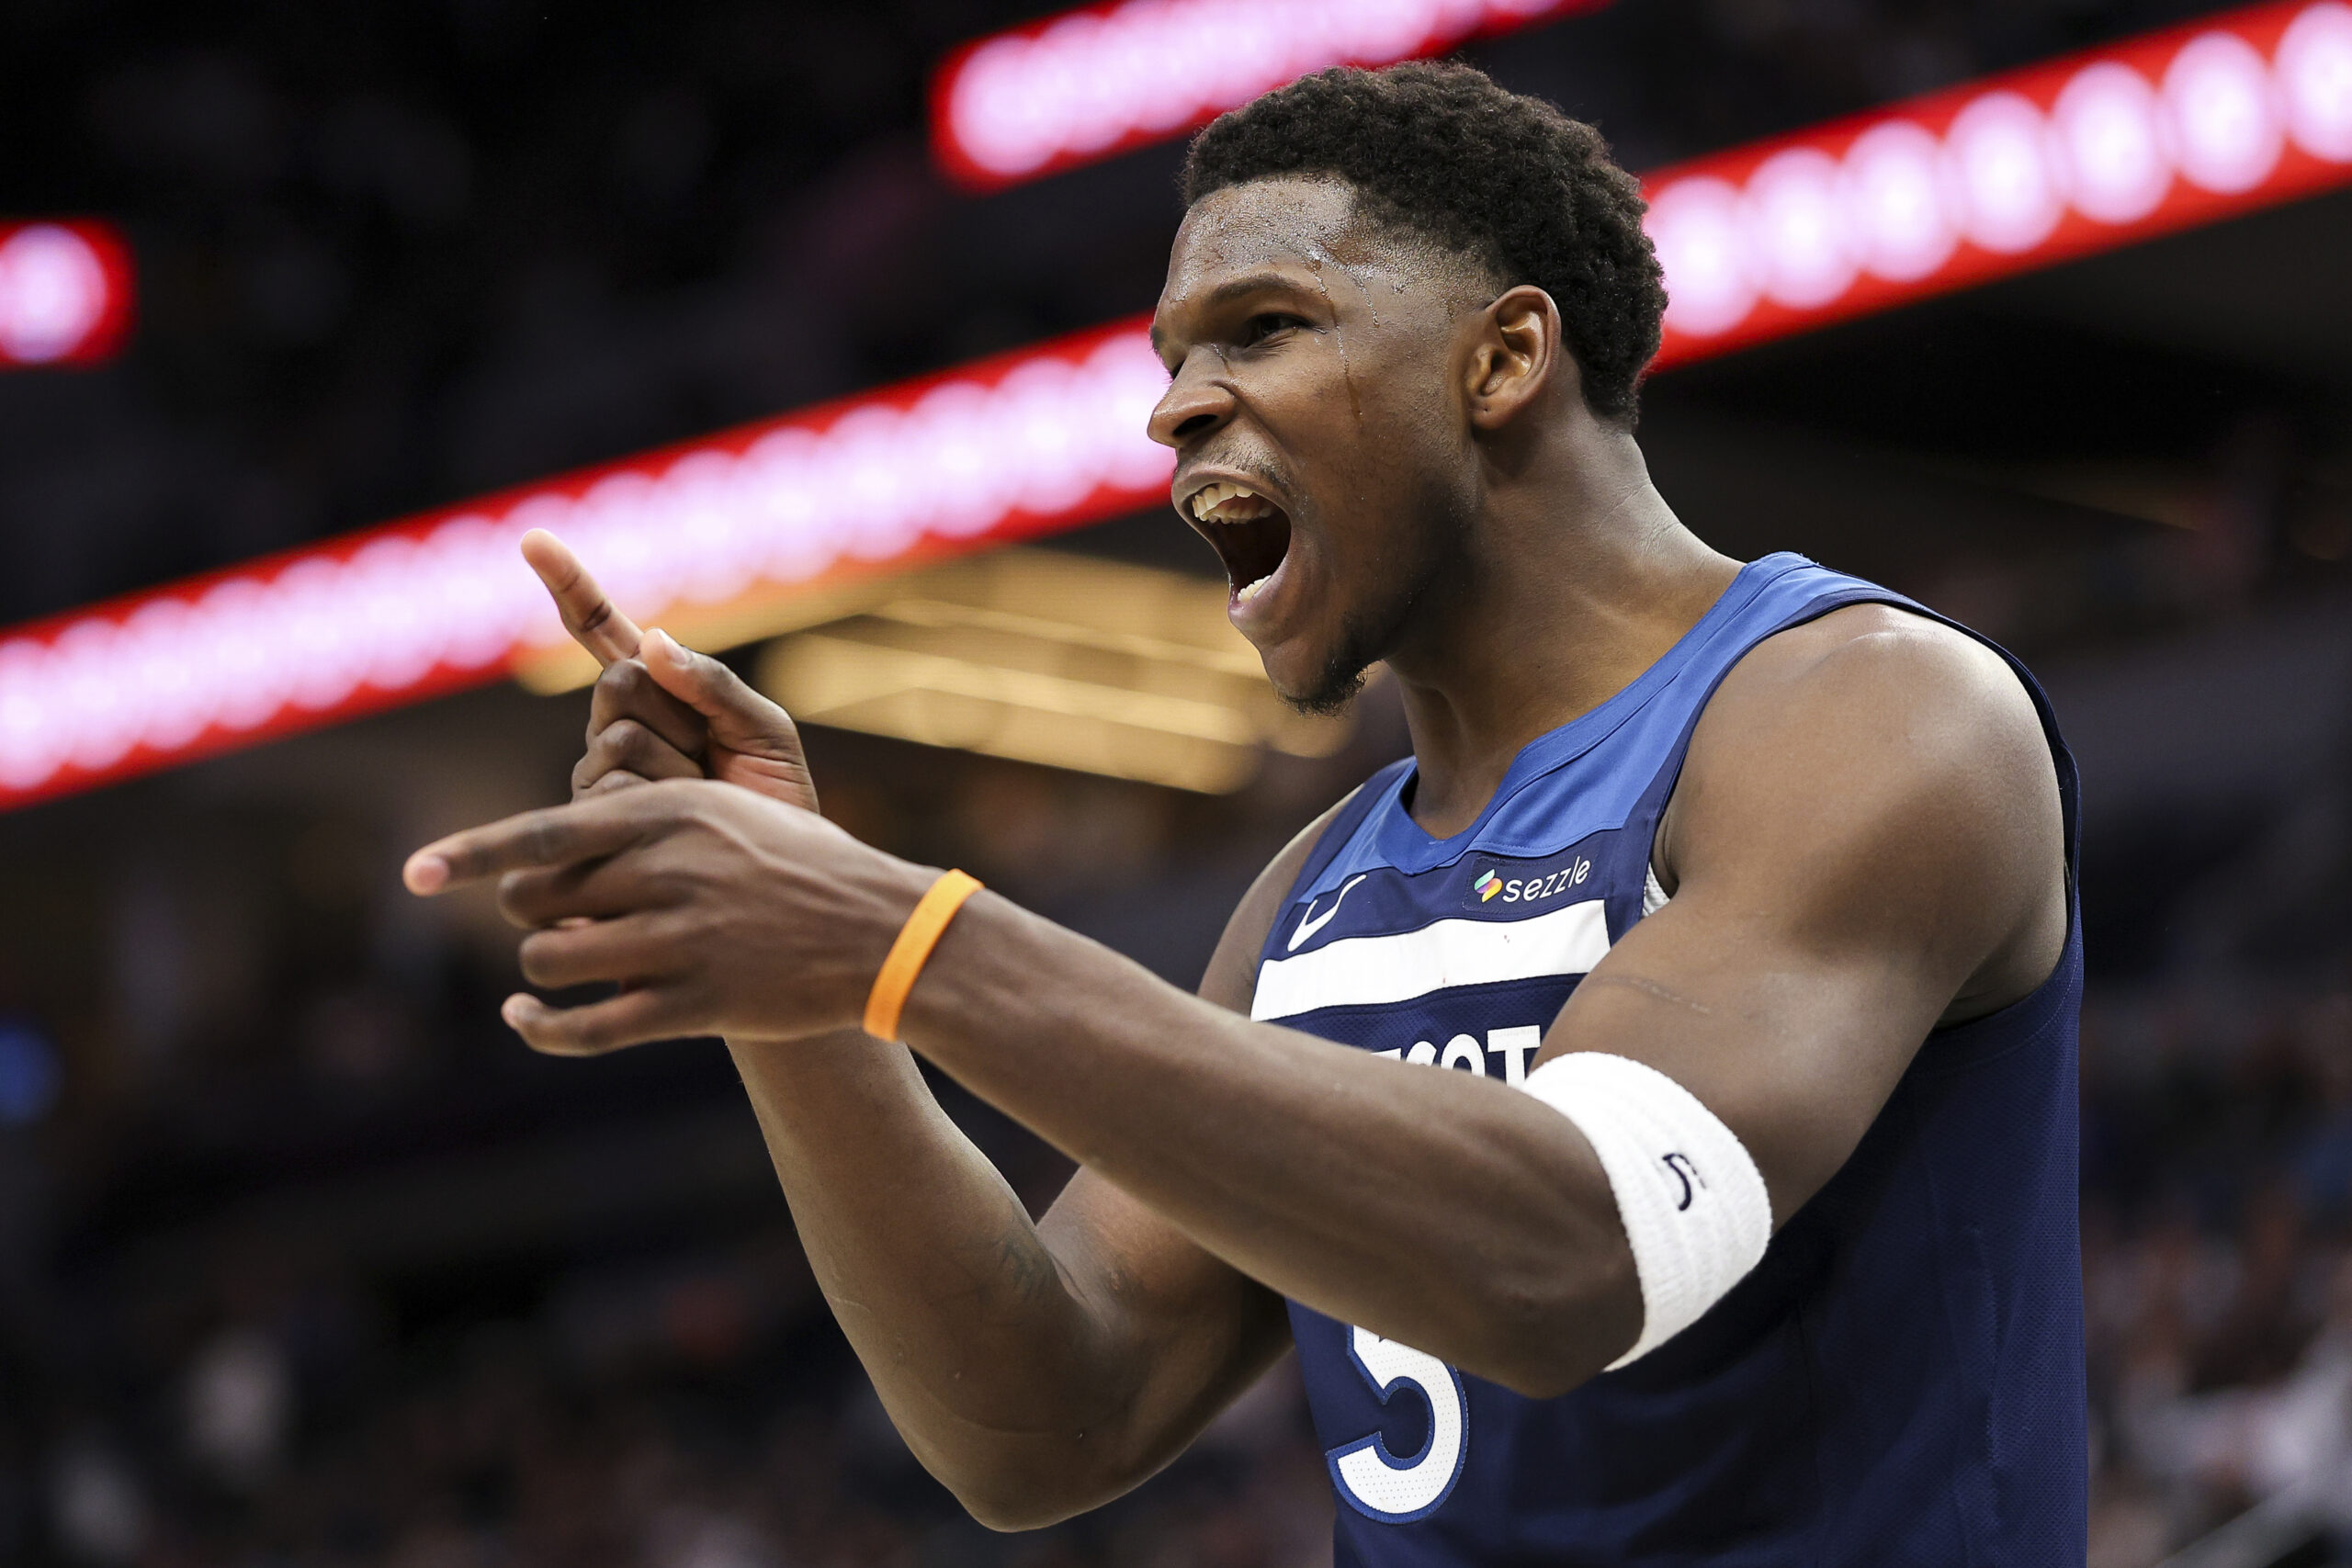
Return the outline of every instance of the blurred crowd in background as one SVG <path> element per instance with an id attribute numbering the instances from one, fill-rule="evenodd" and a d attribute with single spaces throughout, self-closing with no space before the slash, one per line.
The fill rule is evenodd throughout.
<path id="1" fill-rule="evenodd" d="M 2352 985 L 2316 994 L 2261 986 L 2240 975 L 2142 994 L 2104 995 L 2086 1012 L 2084 1245 L 2096 1435 L 2094 1538 L 2101 1562 L 2142 1562 L 2258 1500 L 2292 1493 L 2312 1503 L 2312 1534 L 2352 1531 Z"/>
<path id="2" fill-rule="evenodd" d="M 532 1058 L 495 1019 L 514 978 L 511 935 L 480 900 L 421 906 L 396 886 L 400 856 L 435 831 L 561 797 L 585 703 L 501 686 L 0 818 L 0 1562 L 162 1565 L 1301 1565 L 1329 1561 L 1329 1487 L 1286 1366 L 1131 1499 L 1048 1532 L 996 1538 L 968 1522 L 906 1452 L 823 1308 L 724 1052 L 701 1041 L 582 1063 Z M 496 0 L 311 7 L 17 0 L 0 52 L 0 192 L 9 211 L 103 211 L 130 235 L 143 277 L 132 349 L 102 371 L 0 377 L 0 620 L 29 616 L 1139 310 L 1152 299 L 1176 211 L 1170 147 L 981 200 L 956 195 L 927 167 L 920 129 L 925 70 L 950 45 L 1041 8 L 948 0 L 861 6 L 542 6 Z M 2094 1562 L 2135 1568 L 2263 1499 L 2287 1498 L 2321 1562 L 2352 1490 L 2352 448 L 2341 316 L 2281 322 L 2269 264 L 2324 269 L 2347 211 L 2337 198 L 1660 378 L 1643 426 L 1668 499 L 1727 550 L 1797 547 L 1884 580 L 2012 643 L 2046 675 L 2086 773 L 2084 1228 L 2095 1432 Z M 1190 986 L 1239 890 L 1299 825 L 1405 744 L 1393 699 L 1374 683 L 1339 756 L 1271 759 L 1248 788 L 1210 797 L 813 729 L 828 814 L 893 852 L 955 864 Z M 1595 118 L 1640 168 L 2196 13 L 2187 0 L 1623 0 L 1597 15 L 1467 51 L 1506 81 Z M 944 1083 L 942 1097 L 1035 1209 L 1068 1177 L 1062 1157 Z M 1108 524 L 1069 547 L 1209 571 L 1207 552 L 1166 516 Z"/>
<path id="3" fill-rule="evenodd" d="M 557 791 L 585 702 L 501 691 L 458 700 L 458 714 L 318 738 L 306 780 L 257 755 L 195 799 L 169 799 L 119 863 L 127 879 L 100 893 L 60 896 L 81 855 L 12 845 L 4 981 L 16 996 L 78 990 L 96 1010 L 77 1018 L 55 1004 L 12 1015 L 1 1034 L 0 1537 L 8 1560 L 140 1563 L 657 1564 L 693 1568 L 842 1563 L 1293 1563 L 1328 1555 L 1329 1489 L 1287 1361 L 1167 1474 L 1116 1508 L 1034 1538 L 998 1538 L 972 1524 L 909 1455 L 824 1308 L 724 1052 L 699 1041 L 587 1063 L 533 1058 L 495 1019 L 513 979 L 510 936 L 485 908 L 419 905 L 391 880 L 405 842 L 385 820 L 286 811 L 291 795 L 347 801 L 360 773 L 391 792 L 481 788 L 463 733 L 493 734 L 519 799 Z M 1216 799 L 817 730 L 811 748 L 831 816 L 910 854 L 954 854 L 995 885 L 1192 980 L 1239 888 L 1338 779 L 1398 742 L 1391 720 L 1367 720 L 1348 757 L 1270 771 L 1243 795 Z M 1029 1135 L 943 1082 L 942 1097 L 1035 1210 L 1051 1201 L 1071 1167 Z M 65 1060 L 108 1064 L 112 1082 L 60 1081 Z M 96 800 L 61 808 L 88 823 L 111 814 Z"/>

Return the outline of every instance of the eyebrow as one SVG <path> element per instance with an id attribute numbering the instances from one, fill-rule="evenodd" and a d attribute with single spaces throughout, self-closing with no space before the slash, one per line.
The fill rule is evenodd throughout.
<path id="1" fill-rule="evenodd" d="M 1297 288 L 1299 284 L 1294 276 L 1274 268 L 1261 268 L 1227 280 L 1214 288 L 1201 303 L 1201 310 L 1212 310 L 1238 298 L 1271 288 Z M 1164 337 L 1156 321 L 1150 330 L 1150 340 L 1156 352 L 1164 352 Z"/>

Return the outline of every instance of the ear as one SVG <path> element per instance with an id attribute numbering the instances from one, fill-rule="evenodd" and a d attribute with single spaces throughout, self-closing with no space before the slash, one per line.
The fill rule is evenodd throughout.
<path id="1" fill-rule="evenodd" d="M 1556 382 L 1570 393 L 1580 392 L 1580 379 L 1573 356 L 1566 351 L 1559 311 L 1547 291 L 1529 284 L 1509 289 L 1472 318 L 1470 353 L 1465 373 L 1465 403 L 1474 427 L 1483 431 L 1500 430 L 1542 399 Z"/>

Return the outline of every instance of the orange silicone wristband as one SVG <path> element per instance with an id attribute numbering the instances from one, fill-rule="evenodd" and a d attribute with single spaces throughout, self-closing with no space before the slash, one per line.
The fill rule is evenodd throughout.
<path id="1" fill-rule="evenodd" d="M 902 1010 L 913 986 L 942 934 L 966 900 L 983 885 L 961 870 L 948 870 L 932 885 L 907 919 L 875 978 L 865 1010 L 864 1028 L 869 1036 L 897 1042 Z"/>

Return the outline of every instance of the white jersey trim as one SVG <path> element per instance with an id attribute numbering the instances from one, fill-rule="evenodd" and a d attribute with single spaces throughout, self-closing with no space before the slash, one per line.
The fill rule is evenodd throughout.
<path id="1" fill-rule="evenodd" d="M 1670 900 L 1670 896 L 1665 892 L 1654 868 L 1645 867 L 1642 910 L 1645 919 L 1664 908 Z"/>
<path id="2" fill-rule="evenodd" d="M 1519 920 L 1442 919 L 1408 933 L 1340 939 L 1312 952 L 1262 964 L 1250 1014 L 1256 1021 L 1278 1020 L 1337 1005 L 1393 1005 L 1447 988 L 1510 980 L 1588 974 L 1611 949 L 1603 901 L 1595 897 Z"/>

